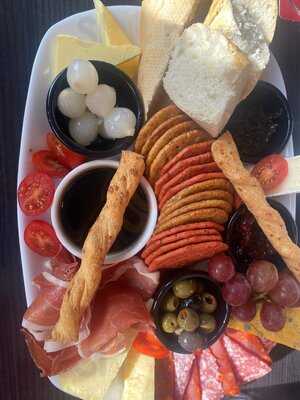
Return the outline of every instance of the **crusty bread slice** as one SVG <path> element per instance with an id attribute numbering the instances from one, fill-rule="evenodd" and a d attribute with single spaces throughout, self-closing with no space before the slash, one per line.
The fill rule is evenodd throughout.
<path id="1" fill-rule="evenodd" d="M 141 91 L 144 101 L 146 112 L 147 112 L 156 93 L 159 88 L 169 60 L 170 54 L 177 40 L 187 25 L 195 18 L 199 11 L 202 2 L 207 0 L 144 0 L 142 4 L 140 30 L 142 53 L 139 69 L 138 78 L 138 86 Z"/>
<path id="2" fill-rule="evenodd" d="M 167 72 L 164 81 L 164 87 L 169 96 L 174 103 L 214 137 L 220 133 L 240 100 L 248 81 L 250 68 L 250 63 L 246 55 L 241 51 L 221 33 L 199 23 L 185 30 L 172 53 Z"/>

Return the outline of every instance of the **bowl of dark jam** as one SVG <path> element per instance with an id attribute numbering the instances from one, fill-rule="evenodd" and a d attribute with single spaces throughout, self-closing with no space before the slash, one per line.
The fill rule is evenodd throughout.
<path id="1" fill-rule="evenodd" d="M 58 238 L 61 242 L 71 253 L 80 258 L 83 245 L 89 230 L 97 218 L 106 201 L 106 195 L 110 182 L 118 167 L 119 162 L 111 160 L 96 160 L 81 165 L 73 170 L 63 178 L 56 190 L 51 210 L 51 220 Z M 105 259 L 105 264 L 117 263 L 134 256 L 142 249 L 150 238 L 155 227 L 157 216 L 157 206 L 155 196 L 151 187 L 145 178 L 142 179 L 125 212 L 122 228 L 113 245 Z"/>
<path id="2" fill-rule="evenodd" d="M 250 212 L 245 205 L 241 205 L 231 217 L 227 226 L 226 237 L 226 241 L 229 246 L 229 250 L 236 263 L 236 267 L 238 271 L 244 273 L 247 269 L 250 263 L 256 260 L 266 260 L 272 262 L 280 271 L 286 267 L 281 257 L 276 251 L 271 244 L 257 223 L 254 216 Z M 268 199 L 268 203 L 275 209 L 277 210 L 285 222 L 288 233 L 293 242 L 297 244 L 298 238 L 298 231 L 296 223 L 286 207 L 274 200 Z"/>
<path id="3" fill-rule="evenodd" d="M 235 141 L 239 151 L 240 156 L 243 162 L 252 163 L 256 163 L 265 156 L 276 153 L 281 153 L 288 141 L 292 133 L 293 127 L 293 117 L 287 100 L 280 90 L 268 82 L 263 81 L 259 81 L 249 96 L 245 99 L 237 106 L 226 127 L 231 133 Z"/>
<path id="4" fill-rule="evenodd" d="M 204 272 L 191 271 L 181 271 L 168 276 L 156 291 L 152 308 L 152 313 L 156 328 L 156 334 L 162 343 L 173 352 L 188 354 L 193 352 L 198 349 L 203 349 L 212 345 L 220 336 L 224 331 L 227 325 L 229 318 L 229 306 L 223 299 L 220 286 L 214 281 Z"/>

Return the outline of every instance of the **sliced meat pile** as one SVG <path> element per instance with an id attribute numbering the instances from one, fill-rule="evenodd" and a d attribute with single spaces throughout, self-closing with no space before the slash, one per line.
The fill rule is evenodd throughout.
<path id="1" fill-rule="evenodd" d="M 39 289 L 37 296 L 24 314 L 22 325 L 22 329 L 28 348 L 33 359 L 43 376 L 50 376 L 58 374 L 73 366 L 82 358 L 86 358 L 96 353 L 108 355 L 113 354 L 124 349 L 133 340 L 133 332 L 148 329 L 152 323 L 145 302 L 151 297 L 159 282 L 159 273 L 150 273 L 141 259 L 137 257 L 120 264 L 104 267 L 102 284 L 96 295 L 92 305 L 82 320 L 78 342 L 64 345 L 51 340 L 51 330 L 58 319 L 63 297 L 69 282 L 76 272 L 79 266 L 77 260 L 64 250 L 60 256 L 50 260 L 50 267 L 48 271 L 44 271 L 34 278 L 33 282 Z"/>
<path id="2" fill-rule="evenodd" d="M 174 353 L 169 359 L 159 360 L 156 361 L 156 370 L 161 372 L 162 368 L 160 365 L 164 365 L 164 374 L 163 381 L 157 373 L 156 386 L 156 399 L 160 400 L 164 399 L 185 400 L 221 400 L 225 396 L 234 396 L 240 393 L 240 385 L 244 384 L 264 376 L 271 371 L 271 359 L 269 355 L 270 343 L 265 344 L 266 342 L 251 334 L 243 332 L 236 331 L 232 329 L 227 329 L 224 335 L 208 349 L 198 351 L 194 354 L 186 354 L 188 355 Z M 164 385 L 167 380 L 169 385 Z"/>

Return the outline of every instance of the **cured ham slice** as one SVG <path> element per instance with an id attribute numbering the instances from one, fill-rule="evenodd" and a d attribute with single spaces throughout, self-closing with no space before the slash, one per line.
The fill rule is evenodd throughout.
<path id="1" fill-rule="evenodd" d="M 129 328 L 146 329 L 151 323 L 150 317 L 142 298 L 136 291 L 128 287 L 114 283 L 106 286 L 96 294 L 92 308 L 92 316 L 90 326 L 90 336 L 79 344 L 79 350 L 83 357 L 88 357 L 97 352 L 101 352 L 106 345 L 120 334 L 124 334 Z"/>
<path id="2" fill-rule="evenodd" d="M 194 360 L 191 371 L 189 382 L 184 395 L 183 400 L 198 400 L 202 399 L 202 394 L 200 382 L 200 375 L 199 368 L 197 360 Z"/>
<path id="3" fill-rule="evenodd" d="M 72 346 L 60 351 L 55 352 L 48 354 L 43 348 L 42 343 L 39 343 L 26 329 L 20 329 L 25 338 L 26 343 L 32 358 L 36 365 L 40 369 L 42 377 L 55 375 L 70 368 L 76 364 L 80 359 L 78 352 L 77 346 Z"/>
<path id="4" fill-rule="evenodd" d="M 191 370 L 195 356 L 192 354 L 187 354 L 173 353 L 173 357 L 175 377 L 174 398 L 176 400 L 182 400 L 187 386 L 190 378 Z"/>
<path id="5" fill-rule="evenodd" d="M 156 360 L 155 365 L 155 399 L 160 400 L 174 400 L 174 386 L 175 382 L 173 357 L 171 353 L 167 357 L 162 359 Z"/>
<path id="6" fill-rule="evenodd" d="M 228 328 L 226 331 L 226 335 L 230 337 L 231 339 L 235 341 L 245 349 L 263 361 L 270 365 L 272 361 L 269 355 L 259 337 L 249 333 L 235 330 Z"/>
<path id="7" fill-rule="evenodd" d="M 221 381 L 221 376 L 218 365 L 216 359 L 210 350 L 211 349 L 204 349 L 198 359 L 200 375 L 200 382 L 202 390 L 202 400 L 220 400 L 224 397 L 224 392 L 223 387 Z"/>
<path id="8" fill-rule="evenodd" d="M 271 369 L 269 365 L 245 349 L 239 344 L 228 336 L 224 335 L 223 340 L 224 345 L 233 365 L 234 370 L 236 375 L 238 379 L 240 384 L 246 383 L 259 378 L 265 375 L 271 371 Z"/>
<path id="9" fill-rule="evenodd" d="M 104 287 L 108 282 L 118 281 L 118 283 L 126 285 L 134 288 L 140 293 L 144 300 L 151 298 L 159 283 L 160 273 L 158 272 L 151 273 L 146 266 L 143 261 L 143 260 L 138 257 L 134 257 L 124 262 L 120 263 L 116 265 L 112 265 L 103 268 L 102 282 L 101 287 Z"/>
<path id="10" fill-rule="evenodd" d="M 59 253 L 54 257 L 50 259 L 49 265 L 53 275 L 58 278 L 64 281 L 70 281 L 73 277 L 79 268 L 79 261 L 70 253 L 62 247 Z"/>
<path id="11" fill-rule="evenodd" d="M 227 352 L 221 339 L 217 340 L 210 348 L 217 361 L 217 362 L 221 376 L 221 380 L 224 392 L 225 395 L 230 396 L 234 396 L 240 392 L 240 389 L 237 381 Z"/>

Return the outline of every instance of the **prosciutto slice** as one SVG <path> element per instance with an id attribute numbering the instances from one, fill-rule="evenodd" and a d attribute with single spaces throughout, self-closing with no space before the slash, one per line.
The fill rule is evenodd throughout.
<path id="1" fill-rule="evenodd" d="M 134 257 L 129 260 L 115 265 L 111 265 L 104 268 L 102 278 L 102 282 L 101 287 L 103 287 L 107 284 L 111 282 L 118 281 L 118 283 L 131 287 L 137 290 L 145 301 L 151 298 L 159 283 L 160 273 L 158 272 L 151 273 L 146 266 L 143 261 L 143 260 L 138 257 Z"/>
<path id="2" fill-rule="evenodd" d="M 119 334 L 125 334 L 128 328 L 147 329 L 151 323 L 150 317 L 143 300 L 139 293 L 131 288 L 123 286 L 118 283 L 112 283 L 99 290 L 94 300 L 92 308 L 92 317 L 90 325 L 90 334 L 88 338 L 81 342 L 79 346 L 80 354 L 86 358 L 97 352 L 101 352 L 112 340 L 117 339 Z"/>

